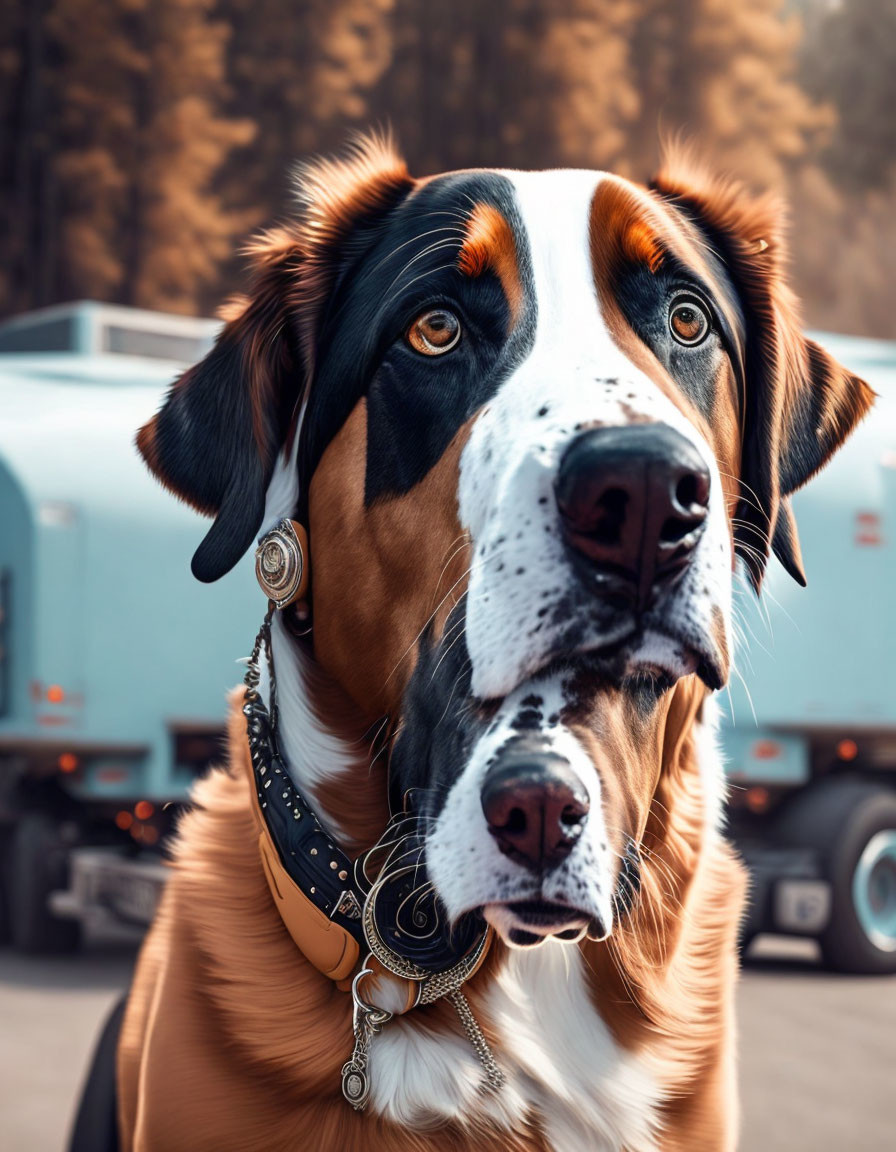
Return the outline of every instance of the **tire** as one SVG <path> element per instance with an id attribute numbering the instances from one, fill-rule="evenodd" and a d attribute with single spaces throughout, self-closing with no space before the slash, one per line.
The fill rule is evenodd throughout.
<path id="1" fill-rule="evenodd" d="M 818 939 L 826 967 L 836 971 L 860 974 L 896 974 L 896 792 L 871 781 L 842 778 L 824 781 L 801 797 L 797 797 L 777 829 L 780 840 L 813 848 L 819 853 L 824 876 L 831 884 L 832 904 L 830 922 Z"/>
<path id="2" fill-rule="evenodd" d="M 67 863 L 65 846 L 61 843 L 55 823 L 48 815 L 36 812 L 22 813 L 11 836 L 7 858 L 7 886 L 11 942 L 14 948 L 27 954 L 53 954 L 74 952 L 80 944 L 80 924 L 76 921 L 62 919 L 53 915 L 48 906 L 49 892 L 65 886 L 67 879 Z"/>
<path id="3" fill-rule="evenodd" d="M 7 829 L 4 827 L 0 829 L 0 946 L 10 943 L 10 923 L 8 897 L 8 859 L 9 837 Z"/>

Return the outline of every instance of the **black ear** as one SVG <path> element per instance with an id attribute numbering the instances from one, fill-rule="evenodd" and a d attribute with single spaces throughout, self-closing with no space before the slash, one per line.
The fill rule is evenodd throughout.
<path id="1" fill-rule="evenodd" d="M 215 521 L 193 557 L 192 571 L 200 581 L 213 582 L 232 568 L 252 544 L 263 519 L 266 490 L 303 384 L 298 337 L 289 314 L 290 279 L 295 276 L 298 254 L 295 242 L 284 230 L 265 235 L 253 251 L 256 263 L 255 282 L 248 298 L 225 327 L 207 357 L 176 380 L 158 414 L 140 429 L 135 443 L 151 470 L 172 492 L 204 514 L 215 515 Z"/>
<path id="2" fill-rule="evenodd" d="M 700 232 L 722 262 L 740 301 L 744 324 L 741 471 L 741 498 L 736 512 L 734 541 L 755 589 L 759 592 L 769 552 L 773 550 L 789 574 L 802 585 L 805 581 L 795 520 L 787 497 L 815 474 L 826 462 L 870 408 L 875 393 L 801 333 L 795 298 L 785 283 L 786 252 L 782 234 L 783 209 L 774 197 L 756 198 L 737 182 L 713 179 L 687 158 L 682 162 L 671 161 L 651 186 Z"/>
<path id="3" fill-rule="evenodd" d="M 192 570 L 201 581 L 214 581 L 231 569 L 253 542 L 263 519 L 266 493 L 279 451 L 289 435 L 294 412 L 312 374 L 316 326 L 335 276 L 340 250 L 355 229 L 372 224 L 408 194 L 414 184 L 388 136 L 358 137 L 342 159 L 323 159 L 306 164 L 297 174 L 298 216 L 290 226 L 262 234 L 249 249 L 255 275 L 249 293 L 233 311 L 211 353 L 174 383 L 160 412 L 137 433 L 137 446 L 151 470 L 176 495 L 216 520 L 193 557 Z"/>
<path id="4" fill-rule="evenodd" d="M 801 550 L 796 523 L 790 500 L 785 498 L 780 501 L 774 532 L 772 538 L 772 550 L 779 561 L 791 577 L 804 588 L 807 583 L 803 567 Z"/>

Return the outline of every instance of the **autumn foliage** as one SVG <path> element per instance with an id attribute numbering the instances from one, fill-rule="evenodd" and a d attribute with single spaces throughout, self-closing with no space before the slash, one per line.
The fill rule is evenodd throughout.
<path id="1" fill-rule="evenodd" d="M 276 219 L 288 206 L 290 165 L 309 152 L 338 150 L 351 130 L 390 122 L 415 174 L 476 165 L 605 167 L 645 179 L 658 164 L 662 139 L 682 134 L 716 165 L 761 188 L 780 188 L 790 197 L 795 275 L 810 322 L 833 329 L 896 337 L 891 297 L 896 256 L 896 0 L 449 0 L 440 4 L 411 0 L 6 0 L 0 8 L 0 245 L 0 312 L 8 313 L 79 296 L 184 312 L 208 311 L 238 280 L 234 254 L 257 224 Z"/>

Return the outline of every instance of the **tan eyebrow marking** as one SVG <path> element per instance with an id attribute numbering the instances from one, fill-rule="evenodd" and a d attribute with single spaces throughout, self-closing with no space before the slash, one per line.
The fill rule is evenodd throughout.
<path id="1" fill-rule="evenodd" d="M 471 277 L 477 277 L 489 270 L 495 273 L 500 281 L 509 305 L 511 326 L 515 325 L 522 311 L 523 291 L 513 231 L 510 224 L 504 215 L 491 205 L 478 202 L 467 220 L 465 239 L 458 254 L 457 263 L 460 271 Z"/>

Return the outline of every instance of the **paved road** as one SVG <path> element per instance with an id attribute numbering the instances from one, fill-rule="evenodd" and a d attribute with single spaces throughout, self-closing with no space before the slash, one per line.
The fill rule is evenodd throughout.
<path id="1" fill-rule="evenodd" d="M 896 978 L 866 979 L 835 977 L 820 972 L 801 952 L 766 944 L 745 972 L 740 989 L 741 1075 L 745 1121 L 741 1152 L 892 1152 L 896 1147 Z M 81 1079 L 99 1022 L 129 978 L 133 949 L 95 946 L 77 959 L 25 960 L 0 951 L 0 1147 L 5 1152 L 62 1152 Z"/>

